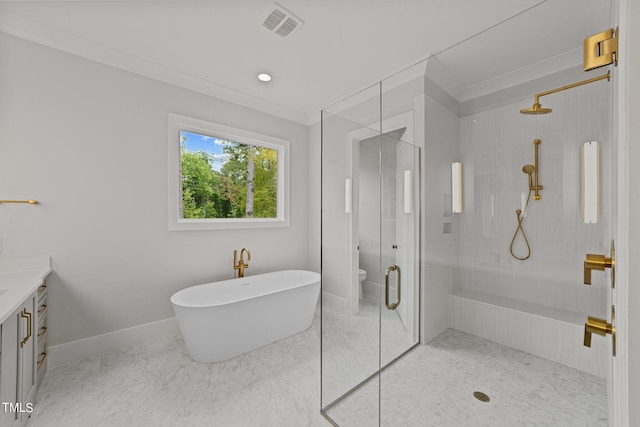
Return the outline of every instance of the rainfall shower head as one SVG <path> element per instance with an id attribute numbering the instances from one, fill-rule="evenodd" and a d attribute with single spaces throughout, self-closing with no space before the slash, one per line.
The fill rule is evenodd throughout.
<path id="1" fill-rule="evenodd" d="M 521 114 L 537 115 L 551 113 L 553 109 L 549 108 L 542 108 L 540 103 L 534 103 L 534 104 L 531 108 L 519 110 Z"/>
<path id="2" fill-rule="evenodd" d="M 537 115 L 551 113 L 553 109 L 547 108 L 542 108 L 539 99 L 544 96 L 580 86 L 591 83 L 601 80 L 605 79 L 610 80 L 610 71 L 608 71 L 607 74 L 597 77 L 579 82 L 571 84 L 565 86 L 540 93 L 536 94 L 534 98 L 534 103 L 531 108 L 519 110 L 521 114 L 533 115 Z"/>

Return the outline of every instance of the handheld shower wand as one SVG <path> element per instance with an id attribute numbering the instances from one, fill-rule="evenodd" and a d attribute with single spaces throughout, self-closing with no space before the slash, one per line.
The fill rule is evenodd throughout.
<path id="1" fill-rule="evenodd" d="M 535 170 L 534 166 L 530 164 L 526 164 L 528 165 L 523 166 L 522 170 L 523 172 L 528 174 L 529 182 L 529 189 L 531 190 L 533 186 L 533 176 L 532 176 Z"/>
<path id="2" fill-rule="evenodd" d="M 535 190 L 537 194 L 539 189 L 542 189 L 542 186 L 534 185 L 534 180 L 533 175 L 535 171 L 537 176 L 537 167 L 531 164 L 527 164 L 522 167 L 522 172 L 528 174 L 528 187 L 529 189 L 527 198 L 522 209 L 517 209 L 516 212 L 518 225 L 511 241 L 510 250 L 511 255 L 515 258 L 523 261 L 529 258 L 531 254 L 531 249 L 525 232 L 523 227 L 523 223 L 531 196 L 532 192 Z M 522 233 L 527 248 L 527 252 L 526 256 L 522 257 L 517 256 L 514 251 L 514 245 L 518 232 Z M 537 145 L 541 142 L 537 138 L 533 143 Z M 534 200 L 540 199 L 540 196 L 534 196 Z M 536 154 L 536 165 L 537 163 L 537 152 Z"/>

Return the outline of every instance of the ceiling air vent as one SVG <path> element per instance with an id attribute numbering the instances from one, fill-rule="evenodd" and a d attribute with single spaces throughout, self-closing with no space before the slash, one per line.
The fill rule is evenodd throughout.
<path id="1" fill-rule="evenodd" d="M 303 22 L 289 11 L 277 3 L 273 3 L 263 16 L 262 25 L 271 32 L 283 37 L 289 37 L 303 26 Z"/>

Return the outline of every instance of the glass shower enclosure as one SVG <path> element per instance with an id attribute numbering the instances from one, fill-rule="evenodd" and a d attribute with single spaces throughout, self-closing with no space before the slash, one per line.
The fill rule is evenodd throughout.
<path id="1" fill-rule="evenodd" d="M 330 424 L 342 427 L 440 425 L 612 425 L 612 336 L 600 337 L 599 325 L 614 325 L 613 276 L 598 272 L 612 253 L 615 224 L 616 187 L 614 180 L 615 65 L 584 71 L 582 65 L 582 40 L 615 25 L 610 1 L 586 0 L 578 11 L 568 2 L 544 2 L 322 110 L 321 126 L 322 251 L 321 338 L 321 412 Z M 572 20 L 556 21 L 548 17 L 565 16 L 570 8 Z"/>
<path id="2" fill-rule="evenodd" d="M 322 265 L 324 290 L 322 304 L 322 405 L 325 415 L 339 420 L 341 411 L 360 412 L 368 419 L 379 417 L 379 394 L 380 372 L 420 342 L 420 240 L 421 182 L 420 157 L 424 134 L 416 131 L 424 119 L 415 115 L 413 109 L 414 98 L 402 95 L 422 92 L 422 81 L 415 76 L 424 74 L 424 63 L 398 75 L 392 80 L 372 86 L 354 96 L 322 111 L 322 225 Z M 363 387 L 370 392 L 355 396 L 351 392 Z M 383 103 L 383 97 L 396 100 L 395 105 Z"/>

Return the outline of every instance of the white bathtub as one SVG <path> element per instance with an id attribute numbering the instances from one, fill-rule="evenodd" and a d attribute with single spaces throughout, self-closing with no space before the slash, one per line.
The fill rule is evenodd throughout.
<path id="1" fill-rule="evenodd" d="M 186 347 L 194 360 L 201 362 L 220 362 L 251 351 L 309 328 L 312 322 L 320 290 L 320 274 L 303 270 L 285 270 L 193 286 L 176 292 L 171 298 L 173 306 Z"/>

